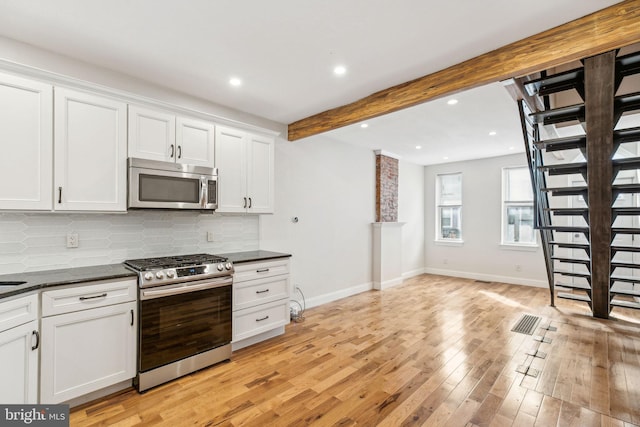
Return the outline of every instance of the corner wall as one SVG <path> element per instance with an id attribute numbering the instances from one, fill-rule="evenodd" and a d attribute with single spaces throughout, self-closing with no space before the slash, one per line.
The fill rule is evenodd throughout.
<path id="1" fill-rule="evenodd" d="M 425 167 L 425 242 L 426 250 L 425 265 L 427 273 L 447 275 L 489 281 L 547 287 L 544 258 L 541 246 L 533 250 L 527 248 L 518 248 L 508 249 L 501 246 L 502 182 L 502 167 L 526 165 L 525 153 L 506 156 L 431 166 Z M 462 236 L 464 241 L 463 245 L 448 245 L 435 242 L 436 206 L 435 196 L 436 174 L 462 172 Z"/>

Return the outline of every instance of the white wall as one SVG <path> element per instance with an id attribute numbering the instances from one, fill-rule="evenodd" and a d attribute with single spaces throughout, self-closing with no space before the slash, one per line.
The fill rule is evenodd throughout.
<path id="1" fill-rule="evenodd" d="M 425 170 L 424 166 L 414 164 L 400 160 L 399 167 L 398 221 L 406 223 L 402 228 L 402 240 L 403 258 L 402 267 L 403 277 L 410 277 L 424 273 L 425 251 L 425 224 L 424 220 L 425 208 Z"/>
<path id="2" fill-rule="evenodd" d="M 372 224 L 375 220 L 375 156 L 372 151 L 337 142 L 321 135 L 294 142 L 279 140 L 276 145 L 276 178 L 275 185 L 276 214 L 260 216 L 260 248 L 292 253 L 292 283 L 301 288 L 307 300 L 307 305 L 316 305 L 371 288 L 372 274 Z M 298 223 L 293 222 L 294 217 L 298 217 Z"/>
<path id="3" fill-rule="evenodd" d="M 491 281 L 531 285 L 543 287 L 548 286 L 542 249 L 538 247 L 535 251 L 506 249 L 501 247 L 502 167 L 526 165 L 525 153 L 506 156 L 425 167 L 425 220 L 426 256 L 425 260 L 426 272 Z M 437 174 L 462 172 L 462 232 L 464 243 L 460 246 L 449 246 L 435 243 L 435 191 Z"/>

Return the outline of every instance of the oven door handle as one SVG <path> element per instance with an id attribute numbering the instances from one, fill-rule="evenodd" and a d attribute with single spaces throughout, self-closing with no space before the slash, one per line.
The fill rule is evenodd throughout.
<path id="1" fill-rule="evenodd" d="M 190 284 L 170 285 L 161 289 L 152 288 L 150 289 L 142 289 L 140 296 L 141 300 L 145 300 L 154 298 L 163 297 L 198 291 L 226 286 L 230 286 L 233 282 L 232 277 L 228 277 L 228 278 L 205 280 Z"/>

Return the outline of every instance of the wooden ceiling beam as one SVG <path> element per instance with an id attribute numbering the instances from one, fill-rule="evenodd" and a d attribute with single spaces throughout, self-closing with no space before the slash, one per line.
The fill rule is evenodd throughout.
<path id="1" fill-rule="evenodd" d="M 581 18 L 513 43 L 431 74 L 375 93 L 357 101 L 299 120 L 288 125 L 288 140 L 293 141 L 390 113 L 468 89 L 509 78 L 522 76 L 626 46 L 640 41 L 640 0 L 626 0 Z"/>

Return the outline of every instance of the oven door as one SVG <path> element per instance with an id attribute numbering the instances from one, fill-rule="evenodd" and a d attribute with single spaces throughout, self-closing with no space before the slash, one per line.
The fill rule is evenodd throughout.
<path id="1" fill-rule="evenodd" d="M 232 326 L 232 277 L 226 277 L 152 288 L 140 289 L 139 334 L 139 372 L 144 372 L 212 349 L 231 342 Z"/>

